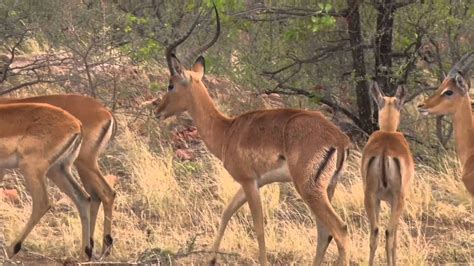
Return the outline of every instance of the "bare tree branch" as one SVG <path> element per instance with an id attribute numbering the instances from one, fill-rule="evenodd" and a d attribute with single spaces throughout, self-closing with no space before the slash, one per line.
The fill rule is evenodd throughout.
<path id="1" fill-rule="evenodd" d="M 329 16 L 334 17 L 345 17 L 347 14 L 349 10 L 345 9 L 339 12 L 332 10 L 327 11 L 323 10 L 317 10 L 304 8 L 290 7 L 283 8 L 265 7 L 255 7 L 255 8 L 248 10 L 232 14 L 229 14 L 229 16 L 254 21 L 275 21 L 286 20 L 292 18 L 321 17 Z"/>

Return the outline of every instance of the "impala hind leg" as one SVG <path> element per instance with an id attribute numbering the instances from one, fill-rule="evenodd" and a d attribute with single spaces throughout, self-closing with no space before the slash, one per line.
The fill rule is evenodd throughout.
<path id="1" fill-rule="evenodd" d="M 329 233 L 335 241 L 337 245 L 339 254 L 338 263 L 340 265 L 349 265 L 349 258 L 348 251 L 349 245 L 348 228 L 344 221 L 340 218 L 331 205 L 326 193 L 323 193 L 323 195 L 316 195 L 310 198 L 306 197 L 304 198 L 306 202 L 312 211 L 316 218 L 320 223 Z M 317 263 L 324 258 L 315 258 L 314 264 L 318 264 Z M 329 236 L 326 240 L 328 243 Z M 326 246 L 324 249 L 328 247 Z"/>
<path id="2" fill-rule="evenodd" d="M 324 257 L 328 247 L 333 238 L 329 231 L 327 229 L 323 224 L 324 223 L 317 218 L 316 217 L 317 233 L 317 242 L 316 257 L 314 258 L 313 265 L 322 265 L 323 261 L 324 261 Z"/>
<path id="3" fill-rule="evenodd" d="M 81 257 L 84 259 L 90 260 L 92 256 L 92 244 L 90 240 L 90 197 L 77 181 L 73 178 L 71 171 L 71 165 L 67 163 L 63 163 L 53 167 L 48 171 L 48 176 L 60 189 L 63 192 L 71 198 L 78 210 L 82 227 L 82 240 Z"/>
<path id="4" fill-rule="evenodd" d="M 386 246 L 387 262 L 388 266 L 395 265 L 397 260 L 396 258 L 397 238 L 397 231 L 400 217 L 403 211 L 405 200 L 403 196 L 398 198 L 394 198 L 391 203 L 391 214 L 390 218 L 386 232 Z"/>
<path id="5" fill-rule="evenodd" d="M 248 203 L 250 208 L 253 220 L 255 232 L 256 233 L 259 249 L 259 261 L 261 265 L 267 265 L 266 248 L 265 243 L 264 228 L 263 213 L 261 201 L 259 193 L 258 185 L 256 180 L 250 180 L 241 182 L 242 187 L 246 197 L 248 199 Z"/>
<path id="6" fill-rule="evenodd" d="M 316 217 L 317 231 L 318 235 L 317 242 L 316 256 L 313 263 L 315 265 L 322 265 L 324 258 L 326 252 L 329 245 L 333 238 L 329 231 L 327 229 L 323 224 L 324 223 L 317 218 Z M 339 174 L 332 178 L 336 178 L 335 182 L 331 182 L 327 189 L 328 197 L 329 201 L 331 202 L 337 183 L 337 178 L 339 178 Z"/>
<path id="7" fill-rule="evenodd" d="M 102 255 L 109 255 L 113 242 L 111 230 L 113 206 L 116 193 L 112 187 L 108 183 L 102 174 L 97 164 L 97 160 L 78 158 L 75 163 L 77 169 L 82 182 L 86 190 L 91 196 L 90 224 L 91 232 L 91 241 L 93 244 L 93 240 L 96 224 L 97 215 L 102 202 L 104 211 L 104 229 L 103 234 Z M 91 158 L 95 158 L 93 155 Z"/>
<path id="8" fill-rule="evenodd" d="M 366 192 L 365 195 L 364 203 L 370 226 L 370 246 L 369 265 L 374 265 L 375 256 L 379 240 L 379 228 L 378 224 L 379 220 L 380 204 L 380 200 L 376 197 L 375 193 L 370 192 Z"/>
<path id="9" fill-rule="evenodd" d="M 47 167 L 46 165 L 42 167 L 35 167 L 24 165 L 20 167 L 22 172 L 25 178 L 26 189 L 30 192 L 32 199 L 32 211 L 29 220 L 20 234 L 12 243 L 7 250 L 7 254 L 9 258 L 10 258 L 16 254 L 21 250 L 22 244 L 28 235 L 44 215 L 50 208 L 51 206 L 47 193 L 44 177 Z"/>

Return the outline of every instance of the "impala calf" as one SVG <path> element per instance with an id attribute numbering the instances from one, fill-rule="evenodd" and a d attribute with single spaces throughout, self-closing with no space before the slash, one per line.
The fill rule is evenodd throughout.
<path id="1" fill-rule="evenodd" d="M 90 197 L 75 180 L 71 173 L 71 167 L 79 152 L 82 140 L 82 130 L 80 121 L 62 109 L 44 104 L 6 104 L 0 106 L 0 182 L 2 181 L 4 170 L 10 168 L 19 168 L 24 175 L 26 187 L 31 195 L 33 203 L 31 216 L 23 230 L 7 249 L 7 254 L 10 258 L 20 251 L 23 241 L 51 206 L 47 193 L 45 181 L 46 174 L 63 192 L 69 196 L 78 208 L 82 226 L 82 239 L 81 258 L 90 259 L 92 255 L 92 248 L 90 240 Z"/>
<path id="2" fill-rule="evenodd" d="M 447 76 L 434 94 L 418 107 L 420 112 L 425 115 L 429 114 L 438 115 L 452 115 L 455 137 L 455 142 L 457 155 L 463 167 L 462 176 L 462 180 L 467 190 L 474 199 L 474 132 L 472 114 L 471 99 L 469 95 L 470 81 L 470 77 L 469 72 L 474 62 L 474 50 L 461 58 L 461 60 L 453 66 Z"/>
<path id="3" fill-rule="evenodd" d="M 81 147 L 77 158 L 74 162 L 82 183 L 88 193 L 91 197 L 90 218 L 91 243 L 94 244 L 93 238 L 95 229 L 97 215 L 101 203 L 103 203 L 104 213 L 104 225 L 102 253 L 106 255 L 108 254 L 113 243 L 111 231 L 112 215 L 114 199 L 116 193 L 103 176 L 98 165 L 98 160 L 100 155 L 106 147 L 108 143 L 113 137 L 116 131 L 116 122 L 111 112 L 99 102 L 89 96 L 72 95 L 50 95 L 18 99 L 10 98 L 0 98 L 0 104 L 19 103 L 43 103 L 50 104 L 63 109 L 74 116 L 82 123 L 83 133 L 83 138 Z"/>
<path id="4" fill-rule="evenodd" d="M 373 133 L 370 137 L 363 151 L 361 166 L 361 173 L 364 185 L 365 207 L 368 217 L 370 225 L 370 250 L 369 265 L 373 265 L 376 250 L 378 245 L 380 200 L 387 201 L 391 207 L 391 213 L 389 223 L 385 233 L 386 237 L 386 253 L 388 265 L 396 265 L 396 259 L 397 231 L 399 219 L 402 213 L 410 182 L 414 174 L 414 165 L 411 153 L 407 142 L 402 133 L 397 131 L 400 119 L 400 111 L 405 100 L 406 93 L 403 86 L 398 87 L 395 97 L 385 97 L 378 86 L 374 81 L 370 89 L 371 94 L 378 106 L 379 110 L 379 124 L 380 130 Z"/>

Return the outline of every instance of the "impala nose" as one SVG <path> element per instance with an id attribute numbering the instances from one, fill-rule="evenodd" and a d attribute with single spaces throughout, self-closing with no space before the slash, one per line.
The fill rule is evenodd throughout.
<path id="1" fill-rule="evenodd" d="M 418 112 L 423 115 L 427 115 L 429 114 L 427 110 L 424 108 L 424 104 L 421 104 L 417 106 Z"/>

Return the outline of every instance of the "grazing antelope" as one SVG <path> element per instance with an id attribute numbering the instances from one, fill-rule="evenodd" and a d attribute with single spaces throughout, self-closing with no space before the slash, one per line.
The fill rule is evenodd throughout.
<path id="1" fill-rule="evenodd" d="M 72 95 L 50 95 L 19 99 L 9 98 L 0 98 L 0 104 L 21 103 L 43 103 L 52 105 L 63 109 L 71 114 L 75 117 L 82 123 L 83 134 L 82 144 L 79 153 L 74 163 L 78 172 L 85 189 L 91 197 L 90 216 L 90 225 L 91 243 L 94 245 L 93 239 L 98 211 L 101 203 L 103 203 L 104 211 L 104 227 L 102 251 L 104 255 L 108 254 L 113 243 L 111 232 L 112 215 L 115 192 L 105 179 L 100 170 L 98 164 L 98 158 L 114 135 L 116 130 L 116 122 L 111 112 L 99 102 L 89 96 Z"/>
<path id="2" fill-rule="evenodd" d="M 370 137 L 363 151 L 361 166 L 361 173 L 364 183 L 365 208 L 369 219 L 370 227 L 370 250 L 369 265 L 373 265 L 378 242 L 379 229 L 378 225 L 380 206 L 380 200 L 387 201 L 391 207 L 391 213 L 389 223 L 385 233 L 386 237 L 386 252 L 388 265 L 396 265 L 396 260 L 397 230 L 399 219 L 403 210 L 406 196 L 412 178 L 414 174 L 414 165 L 411 153 L 407 142 L 402 133 L 397 131 L 400 119 L 400 111 L 407 95 L 403 86 L 398 87 L 395 97 L 385 97 L 375 81 L 370 88 L 370 93 L 377 104 L 379 109 L 379 124 L 380 130 L 373 133 Z"/>
<path id="3" fill-rule="evenodd" d="M 433 95 L 427 99 L 424 103 L 418 106 L 419 112 L 425 115 L 429 114 L 438 115 L 451 115 L 453 119 L 453 123 L 455 134 L 455 138 L 456 150 L 458 157 L 461 162 L 463 167 L 462 178 L 463 183 L 474 200 L 474 133 L 472 113 L 471 100 L 469 95 L 470 81 L 470 77 L 468 73 L 474 62 L 474 51 L 471 52 L 462 57 L 461 60 L 452 67 L 447 76 Z"/>
<path id="4" fill-rule="evenodd" d="M 155 101 L 156 108 L 155 113 L 157 118 L 166 118 L 186 111 L 191 115 L 206 146 L 214 155 L 222 161 L 225 168 L 241 186 L 241 191 L 236 194 L 224 213 L 223 218 L 229 217 L 248 199 L 259 247 L 259 262 L 263 265 L 267 265 L 262 207 L 258 188 L 266 183 L 292 181 L 296 188 L 315 216 L 318 228 L 318 244 L 314 264 L 320 265 L 330 241 L 334 238 L 339 250 L 339 263 L 347 265 L 349 261 L 348 249 L 349 241 L 347 226 L 337 214 L 330 203 L 337 181 L 342 172 L 350 141 L 337 127 L 326 119 L 318 112 L 293 109 L 260 110 L 247 113 L 231 118 L 221 113 L 214 104 L 202 80 L 205 68 L 204 58 L 200 56 L 193 65 L 192 70 L 185 70 L 172 51 L 189 36 L 194 26 L 195 22 L 188 33 L 166 49 L 166 56 L 171 76 L 168 91 L 161 101 Z M 217 39 L 220 27 L 216 6 L 217 32 L 213 42 Z M 215 242 L 220 242 L 220 232 Z M 213 247 L 217 252 L 218 244 Z"/>
<path id="5" fill-rule="evenodd" d="M 339 263 L 348 265 L 349 259 L 347 252 L 349 242 L 347 226 L 337 214 L 330 203 L 330 197 L 342 171 L 350 141 L 336 126 L 323 117 L 320 113 L 295 109 L 279 109 L 254 111 L 230 118 L 221 113 L 215 106 L 202 80 L 204 73 L 204 57 L 199 57 L 190 71 L 184 69 L 176 57 L 171 54 L 171 78 L 168 92 L 159 103 L 155 112 L 157 118 L 166 118 L 186 111 L 191 115 L 205 144 L 210 151 L 223 162 L 224 167 L 241 186 L 250 207 L 259 246 L 259 260 L 262 265 L 267 265 L 262 208 L 259 193 L 259 180 L 270 176 L 284 180 L 292 180 L 297 190 L 314 214 L 318 224 L 318 249 L 314 263 L 318 265 L 322 263 L 325 250 L 333 237 L 336 241 L 339 251 Z"/>
<path id="6" fill-rule="evenodd" d="M 0 106 L 0 183 L 3 178 L 4 170 L 10 168 L 19 168 L 24 175 L 26 187 L 31 195 L 33 203 L 31 215 L 26 225 L 19 235 L 7 249 L 7 254 L 10 258 L 20 251 L 23 241 L 51 206 L 47 191 L 45 180 L 45 174 L 66 194 L 70 197 L 78 209 L 82 226 L 82 241 L 81 258 L 90 259 L 92 255 L 92 248 L 90 240 L 90 197 L 72 175 L 71 167 L 79 152 L 82 140 L 82 129 L 80 121 L 62 109 L 47 104 L 5 104 Z"/>

